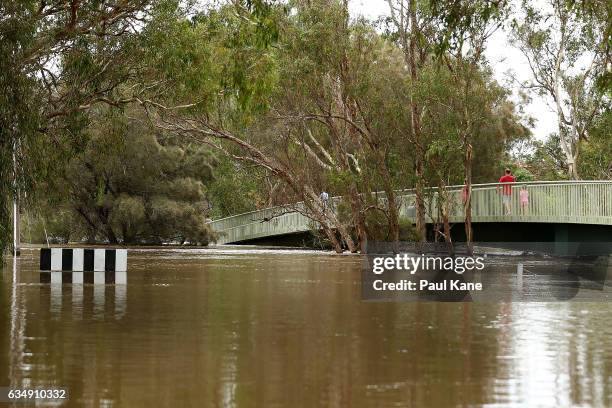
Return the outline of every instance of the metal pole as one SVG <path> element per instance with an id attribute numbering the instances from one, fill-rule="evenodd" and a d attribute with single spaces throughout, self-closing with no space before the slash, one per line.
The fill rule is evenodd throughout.
<path id="1" fill-rule="evenodd" d="M 13 229 L 13 247 L 14 251 L 13 255 L 15 256 L 19 256 L 19 248 L 18 225 L 18 214 L 17 201 L 16 196 L 13 201 L 13 218 L 14 222 Z"/>
<path id="2" fill-rule="evenodd" d="M 13 213 L 13 256 L 16 257 L 20 255 L 19 219 L 18 196 L 17 164 L 17 142 L 15 138 L 13 140 L 13 164 L 14 178 Z"/>

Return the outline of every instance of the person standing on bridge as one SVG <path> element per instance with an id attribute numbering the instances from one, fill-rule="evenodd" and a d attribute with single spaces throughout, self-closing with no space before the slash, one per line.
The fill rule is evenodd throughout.
<path id="1" fill-rule="evenodd" d="M 329 195 L 327 192 L 323 191 L 322 191 L 320 195 L 320 199 L 322 200 L 323 204 L 323 210 L 325 211 L 327 207 L 329 199 Z"/>
<path id="2" fill-rule="evenodd" d="M 529 199 L 529 193 L 526 186 L 523 185 L 520 190 L 519 194 L 521 213 L 522 215 L 526 215 L 528 213 Z"/>
<path id="3" fill-rule="evenodd" d="M 510 169 L 506 168 L 505 170 L 505 174 L 499 179 L 499 183 L 503 183 L 502 190 L 502 200 L 506 215 L 510 215 L 511 213 L 512 188 L 511 184 L 515 182 L 515 178 L 512 174 Z"/>

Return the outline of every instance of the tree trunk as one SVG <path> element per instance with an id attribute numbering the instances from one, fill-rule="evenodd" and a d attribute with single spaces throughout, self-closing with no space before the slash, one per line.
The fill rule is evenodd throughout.
<path id="1" fill-rule="evenodd" d="M 553 84 L 552 95 L 556 105 L 558 124 L 558 128 L 561 147 L 566 156 L 568 169 L 568 175 L 576 181 L 579 177 L 576 166 L 576 159 L 579 146 L 579 138 L 573 139 L 571 134 L 568 134 L 567 130 L 564 125 L 567 121 L 563 112 L 562 101 L 563 96 L 560 91 L 562 79 L 561 74 L 561 64 L 565 57 L 567 43 L 566 42 L 566 28 L 567 20 L 561 17 L 559 29 L 561 33 L 559 48 L 556 57 L 553 75 Z"/>
<path id="2" fill-rule="evenodd" d="M 454 247 L 451 235 L 449 218 L 448 213 L 448 209 L 444 209 L 442 217 L 443 217 L 443 225 L 445 237 L 445 241 L 447 245 L 448 251 L 450 256 L 454 255 Z M 447 205 L 446 203 L 445 206 Z"/>
<path id="3" fill-rule="evenodd" d="M 415 205 L 416 207 L 416 227 L 420 242 L 426 242 L 426 222 L 425 218 L 424 181 L 424 168 L 423 161 L 417 158 L 416 175 Z"/>
<path id="4" fill-rule="evenodd" d="M 452 239 L 451 234 L 449 216 L 449 212 L 450 204 L 448 192 L 446 186 L 444 182 L 440 182 L 438 188 L 439 188 L 438 195 L 437 206 L 441 209 L 443 226 L 445 242 L 446 242 L 449 254 L 454 256 L 454 248 Z"/>
<path id="5" fill-rule="evenodd" d="M 379 172 L 383 178 L 384 188 L 387 200 L 387 212 L 389 235 L 392 241 L 392 245 L 394 252 L 398 252 L 399 234 L 399 213 L 397 205 L 397 199 L 395 191 L 393 187 L 391 175 L 386 164 L 384 155 L 380 154 L 378 157 L 378 162 Z"/>
<path id="6" fill-rule="evenodd" d="M 576 157 L 570 153 L 569 155 L 568 164 L 568 173 L 570 177 L 574 180 L 579 180 L 580 178 L 578 171 Z"/>
<path id="7" fill-rule="evenodd" d="M 105 225 L 105 230 L 107 238 L 108 239 L 110 244 L 116 244 L 118 241 L 116 236 L 110 225 Z"/>
<path id="8" fill-rule="evenodd" d="M 362 210 L 361 199 L 358 191 L 357 186 L 353 185 L 350 190 L 350 200 L 352 213 L 355 218 L 355 229 L 358 241 L 355 248 L 359 247 L 360 250 L 365 254 L 365 246 L 367 242 L 367 233 L 366 229 L 365 216 Z M 350 252 L 356 252 L 355 250 Z"/>
<path id="9" fill-rule="evenodd" d="M 388 222 L 389 234 L 392 241 L 392 247 L 394 252 L 398 252 L 399 236 L 400 232 L 399 225 L 399 213 L 397 205 L 397 198 L 394 190 L 389 182 L 386 182 L 386 188 L 387 204 Z"/>
<path id="10" fill-rule="evenodd" d="M 343 249 L 341 244 L 336 235 L 336 232 L 332 229 L 328 227 L 324 227 L 323 229 L 331 244 L 335 252 L 339 254 L 343 252 Z"/>
<path id="11" fill-rule="evenodd" d="M 366 253 L 367 249 L 367 240 L 368 242 L 366 224 L 363 215 L 359 215 L 357 223 L 357 234 L 358 240 L 357 245 L 361 254 Z"/>
<path id="12" fill-rule="evenodd" d="M 473 255 L 473 239 L 472 216 L 471 194 L 472 192 L 472 150 L 473 148 L 468 136 L 466 136 L 466 145 L 465 160 L 464 164 L 465 168 L 465 178 L 467 193 L 464 205 L 465 221 L 465 227 L 467 250 L 469 255 Z"/>
<path id="13" fill-rule="evenodd" d="M 424 196 L 424 171 L 425 153 L 423 148 L 418 105 L 411 94 L 411 128 L 413 135 L 416 152 L 416 166 L 415 170 L 416 176 L 416 189 L 415 193 L 416 199 L 416 227 L 421 242 L 426 241 L 426 230 Z M 412 86 L 414 87 L 418 80 L 417 66 L 416 61 L 416 43 L 418 35 L 418 31 L 416 13 L 416 0 L 410 0 L 409 5 L 410 28 L 411 32 L 410 39 L 408 56 Z"/>
<path id="14" fill-rule="evenodd" d="M 109 243 L 114 244 L 118 243 L 117 237 L 112 228 L 110 224 L 109 215 L 107 211 L 103 208 L 97 208 L 98 217 L 102 223 L 103 228 L 106 236 L 109 241 Z"/>
<path id="15" fill-rule="evenodd" d="M 352 253 L 356 253 L 358 252 L 358 248 L 347 229 L 342 225 L 338 225 L 338 232 L 339 232 L 342 239 L 346 245 L 348 250 Z"/>
<path id="16" fill-rule="evenodd" d="M 395 253 L 398 251 L 399 239 L 400 232 L 399 223 L 399 212 L 397 208 L 396 201 L 395 193 L 393 193 L 390 198 L 388 198 L 389 228 L 389 233 L 392 240 L 392 247 Z"/>

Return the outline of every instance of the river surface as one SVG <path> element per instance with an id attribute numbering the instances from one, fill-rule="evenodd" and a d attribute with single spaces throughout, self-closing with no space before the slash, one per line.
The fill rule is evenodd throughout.
<path id="1" fill-rule="evenodd" d="M 505 303 L 361 302 L 360 283 L 361 258 L 310 251 L 261 250 L 235 247 L 226 249 L 180 250 L 128 250 L 128 285 L 54 285 L 38 283 L 38 250 L 25 250 L 15 271 L 9 258 L 0 277 L 0 385 L 16 388 L 65 387 L 70 393 L 63 406 L 154 407 L 539 407 L 603 407 L 612 406 L 612 304 L 605 302 Z"/>

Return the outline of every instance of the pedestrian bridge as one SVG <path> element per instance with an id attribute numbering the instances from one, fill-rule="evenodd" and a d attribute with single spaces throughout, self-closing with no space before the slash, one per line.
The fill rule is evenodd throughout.
<path id="1" fill-rule="evenodd" d="M 612 226 L 612 181 L 562 181 L 560 182 L 533 182 L 512 184 L 511 214 L 506 214 L 502 203 L 501 184 L 497 183 L 472 185 L 472 215 L 473 223 L 538 223 L 600 225 Z M 292 206 L 283 206 L 264 209 L 211 221 L 210 226 L 219 235 L 218 244 L 228 244 L 305 232 L 318 229 L 316 223 L 295 209 L 299 204 Z M 462 193 L 464 186 L 447 187 L 450 219 L 451 223 L 464 223 L 464 213 Z M 416 221 L 415 200 L 414 190 L 403 190 L 397 192 L 401 216 Z M 437 216 L 439 199 L 437 189 L 426 189 L 426 210 L 428 223 L 434 223 Z M 529 203 L 522 208 L 519 202 L 519 190 L 524 187 L 529 193 Z M 381 193 L 372 193 L 383 203 L 386 196 Z M 341 201 L 341 197 L 333 197 L 332 207 Z"/>

